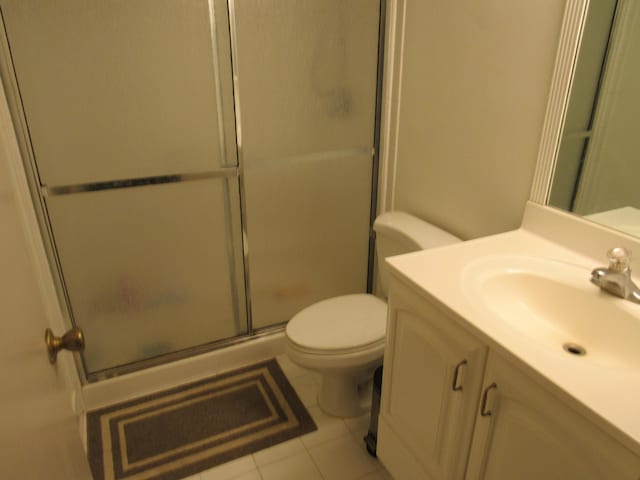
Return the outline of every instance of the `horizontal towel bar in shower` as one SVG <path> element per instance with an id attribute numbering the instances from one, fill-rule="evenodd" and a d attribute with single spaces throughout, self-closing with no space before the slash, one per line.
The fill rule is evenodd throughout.
<path id="1" fill-rule="evenodd" d="M 365 156 L 373 158 L 376 152 L 374 148 L 354 148 L 352 149 L 333 150 L 301 154 L 283 157 L 268 158 L 262 158 L 255 160 L 245 161 L 245 170 L 267 169 L 278 166 L 278 167 L 299 165 L 307 163 L 317 163 L 338 158 L 359 157 Z"/>
<path id="2" fill-rule="evenodd" d="M 52 196 L 95 191 L 118 189 L 179 182 L 199 180 L 215 178 L 229 178 L 238 176 L 238 167 L 232 167 L 230 168 L 224 168 L 211 172 L 180 174 L 176 174 L 159 176 L 117 180 L 62 186 L 41 186 L 43 196 Z"/>

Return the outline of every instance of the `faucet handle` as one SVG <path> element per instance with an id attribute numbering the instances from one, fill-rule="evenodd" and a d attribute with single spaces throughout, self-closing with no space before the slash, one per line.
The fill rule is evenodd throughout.
<path id="1" fill-rule="evenodd" d="M 615 247 L 607 252 L 607 256 L 609 261 L 609 269 L 618 272 L 623 273 L 629 270 L 630 266 L 631 258 L 631 251 L 626 249 L 622 247 Z"/>

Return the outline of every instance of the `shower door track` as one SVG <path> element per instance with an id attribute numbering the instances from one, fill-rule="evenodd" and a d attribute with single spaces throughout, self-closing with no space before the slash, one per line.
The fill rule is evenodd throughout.
<path id="1" fill-rule="evenodd" d="M 276 325 L 257 329 L 229 338 L 190 347 L 186 349 L 172 352 L 158 356 L 136 361 L 129 364 L 125 364 L 95 372 L 85 377 L 86 383 L 92 383 L 143 370 L 148 368 L 160 366 L 168 363 L 190 358 L 199 355 L 207 353 L 224 348 L 240 345 L 261 338 L 277 334 L 283 332 L 285 327 L 286 323 Z"/>

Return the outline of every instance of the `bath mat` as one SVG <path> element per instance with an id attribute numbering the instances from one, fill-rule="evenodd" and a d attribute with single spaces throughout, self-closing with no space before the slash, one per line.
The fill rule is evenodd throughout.
<path id="1" fill-rule="evenodd" d="M 316 426 L 275 360 L 271 359 L 254 365 L 168 390 L 87 413 L 88 445 L 88 457 L 95 480 L 133 479 L 138 480 L 170 480 L 179 479 L 231 460 L 315 430 Z"/>

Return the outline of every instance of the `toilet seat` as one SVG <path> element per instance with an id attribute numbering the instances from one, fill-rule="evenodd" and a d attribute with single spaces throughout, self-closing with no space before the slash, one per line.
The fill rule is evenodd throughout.
<path id="1" fill-rule="evenodd" d="M 386 323 L 387 307 L 386 303 L 374 295 L 366 294 L 353 294 L 323 300 L 308 307 L 296 314 L 288 323 L 286 329 L 286 337 L 296 350 L 310 354 L 325 355 L 348 354 L 379 347 L 384 344 L 386 332 Z"/>

